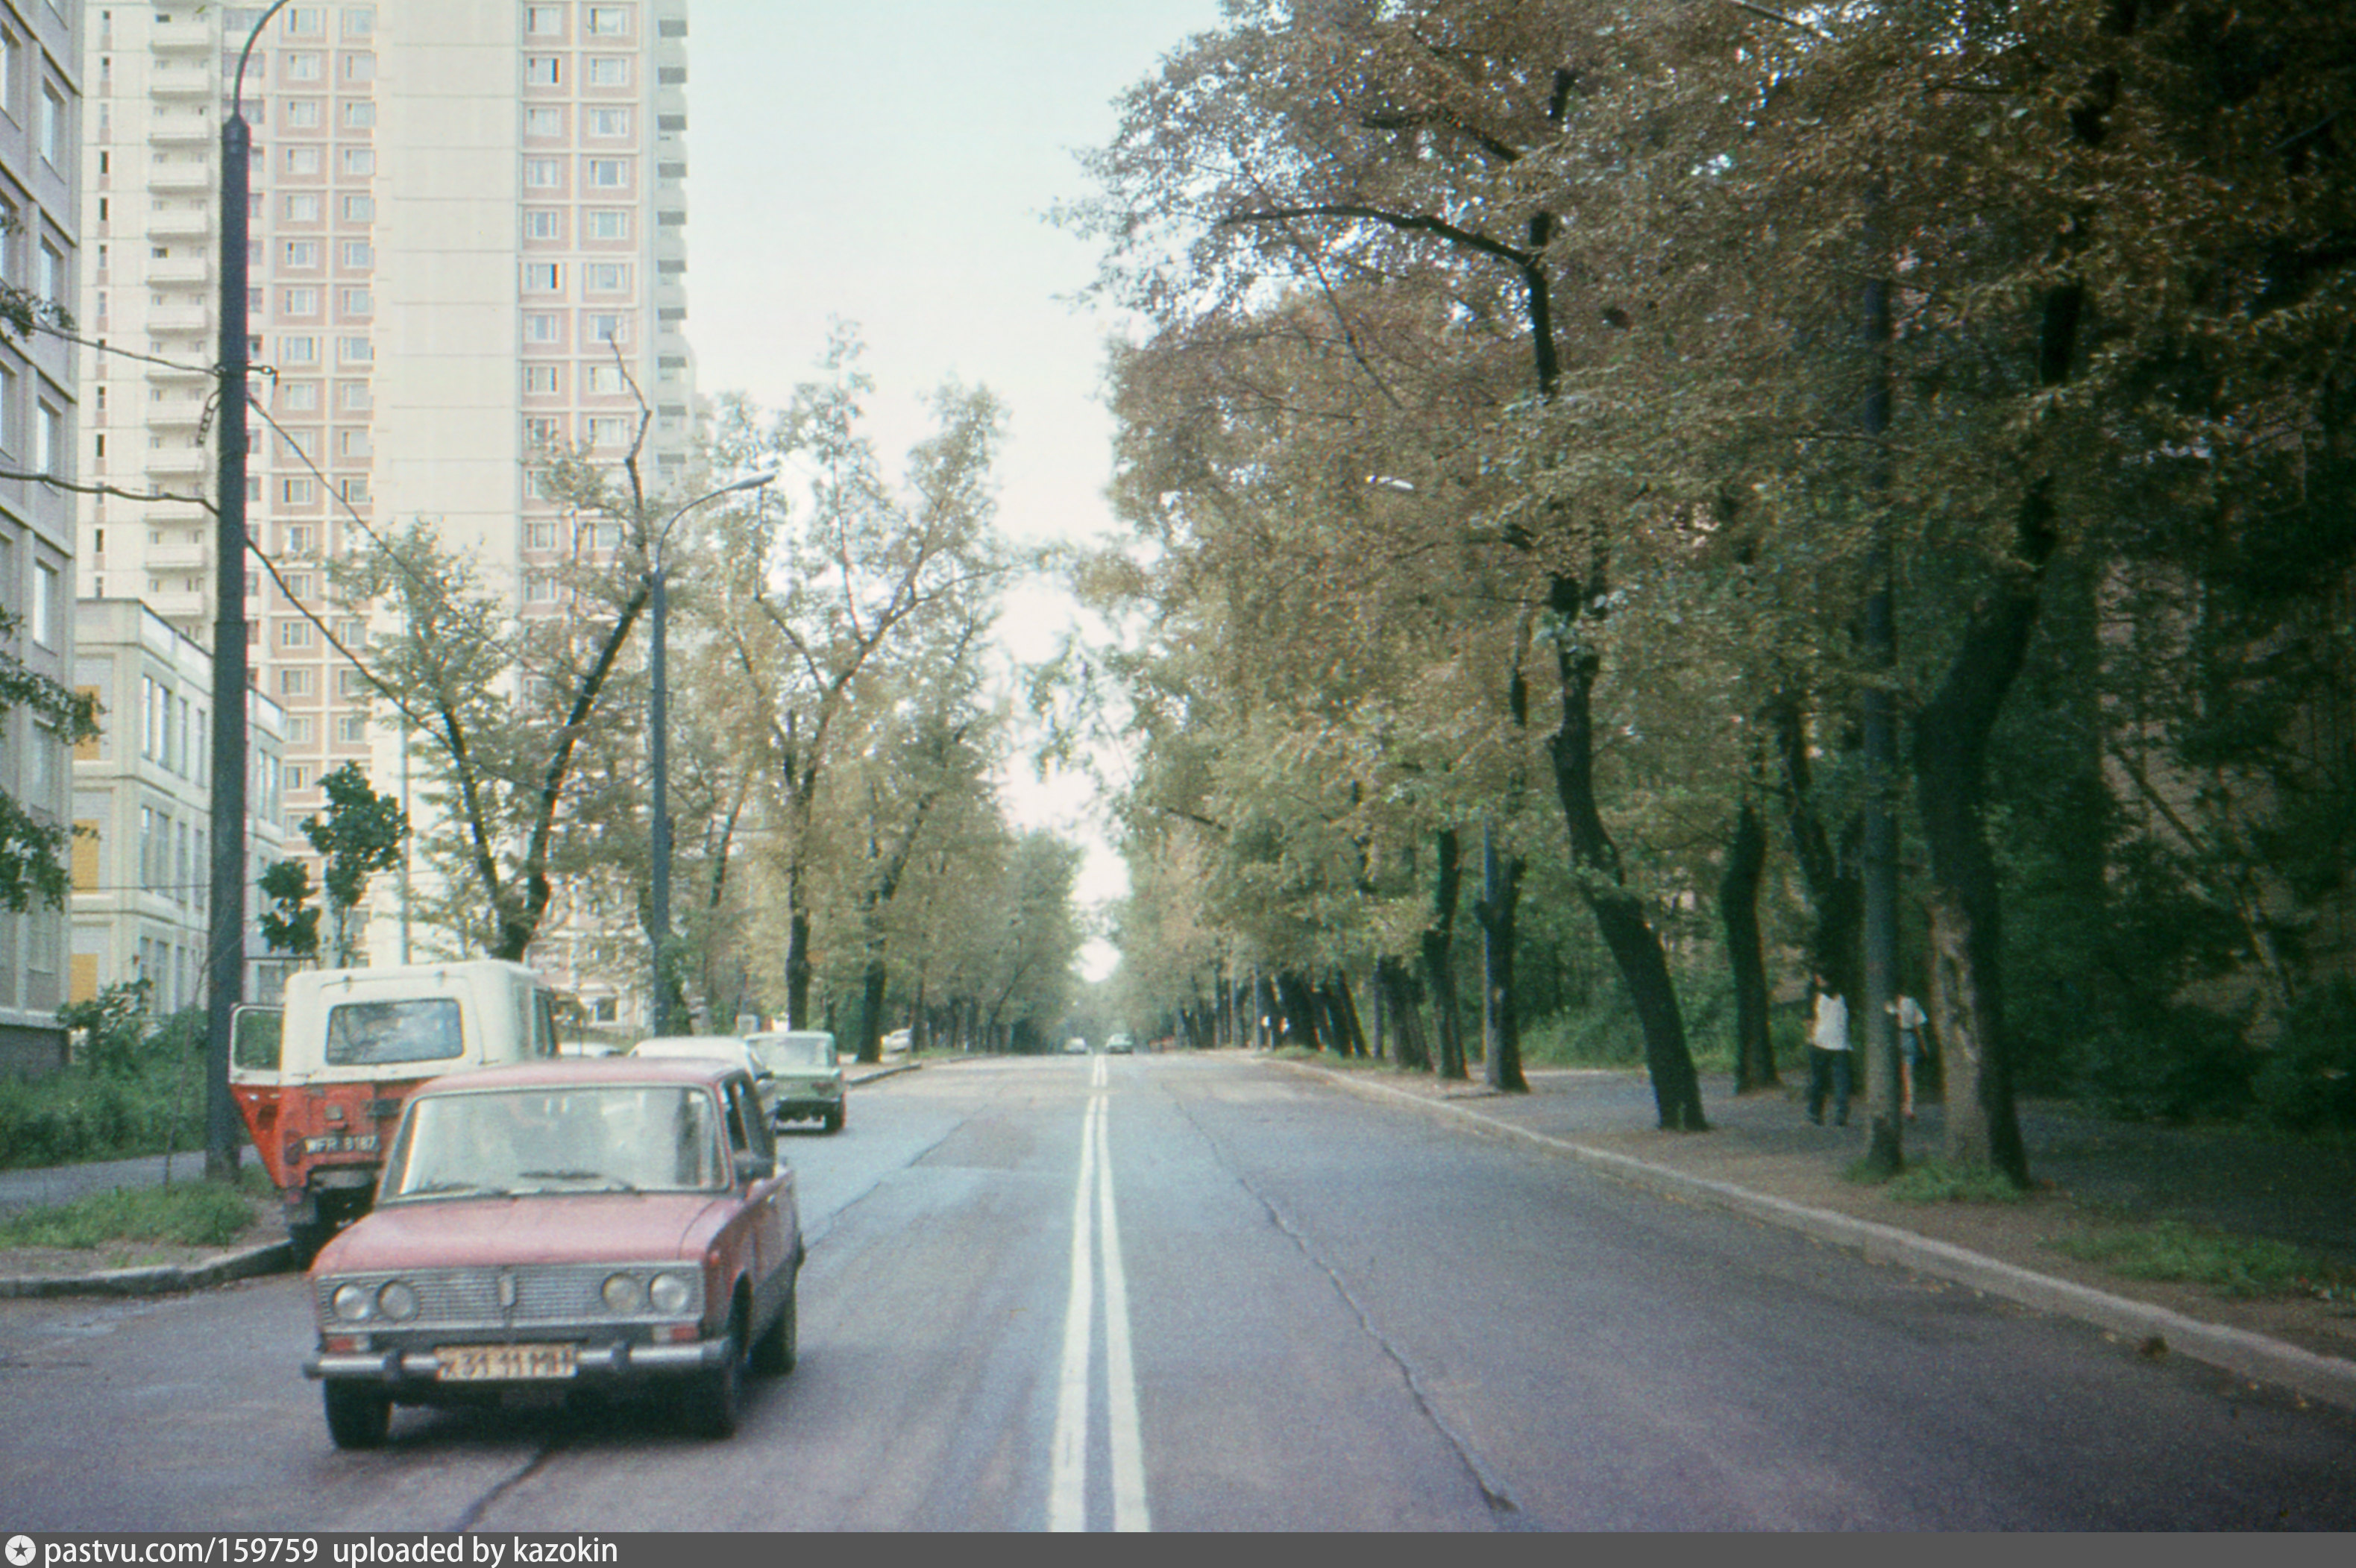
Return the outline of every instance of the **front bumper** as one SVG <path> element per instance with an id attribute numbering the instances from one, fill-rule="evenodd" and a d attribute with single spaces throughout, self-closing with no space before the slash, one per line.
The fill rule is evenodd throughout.
<path id="1" fill-rule="evenodd" d="M 444 1382 L 438 1378 L 440 1360 L 431 1347 L 344 1352 L 315 1351 L 303 1360 L 304 1376 L 315 1380 L 356 1380 L 384 1383 L 389 1386 L 428 1385 L 448 1391 L 560 1386 L 564 1382 L 619 1381 L 640 1376 L 676 1376 L 724 1367 L 734 1345 L 725 1338 L 688 1343 L 665 1344 L 617 1342 L 581 1345 L 576 1355 L 575 1380 Z M 534 1335 L 535 1342 L 564 1339 L 562 1334 Z"/>

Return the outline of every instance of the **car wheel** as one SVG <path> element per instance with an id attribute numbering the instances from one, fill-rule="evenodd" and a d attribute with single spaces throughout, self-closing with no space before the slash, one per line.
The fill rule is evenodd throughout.
<path id="1" fill-rule="evenodd" d="M 753 1346 L 752 1369 L 762 1376 L 778 1376 L 792 1372 L 798 1361 L 798 1283 L 789 1279 L 781 1310 L 772 1325 Z"/>
<path id="2" fill-rule="evenodd" d="M 719 1440 L 734 1435 L 740 1417 L 741 1381 L 744 1360 L 744 1316 L 741 1309 L 732 1318 L 726 1337 L 726 1349 L 720 1366 L 698 1375 L 690 1390 L 690 1420 L 694 1430 L 702 1435 Z"/>
<path id="3" fill-rule="evenodd" d="M 337 1447 L 345 1449 L 371 1449 L 382 1446 L 388 1439 L 391 1403 L 390 1396 L 380 1390 L 347 1380 L 326 1381 L 323 1385 L 326 1419 L 332 1440 Z"/>
<path id="4" fill-rule="evenodd" d="M 824 1116 L 824 1130 L 829 1134 L 838 1133 L 844 1125 L 845 1117 L 844 1108 L 838 1105 L 828 1110 Z"/>

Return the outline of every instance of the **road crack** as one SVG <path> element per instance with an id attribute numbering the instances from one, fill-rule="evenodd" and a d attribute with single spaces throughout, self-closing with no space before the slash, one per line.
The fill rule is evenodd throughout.
<path id="1" fill-rule="evenodd" d="M 1472 1442 L 1450 1422 L 1406 1353 L 1378 1328 L 1367 1307 L 1353 1291 L 1342 1273 L 1313 1246 L 1305 1232 L 1287 1217 L 1274 1200 L 1254 1184 L 1231 1157 L 1226 1145 L 1194 1117 L 1191 1107 L 1173 1097 L 1173 1104 L 1213 1151 L 1218 1164 L 1262 1209 L 1274 1227 L 1292 1242 L 1306 1261 L 1323 1275 L 1377 1351 L 1394 1366 L 1419 1413 L 1453 1452 L 1493 1514 L 1518 1518 L 1522 1511 L 1503 1479 L 1495 1475 Z"/>

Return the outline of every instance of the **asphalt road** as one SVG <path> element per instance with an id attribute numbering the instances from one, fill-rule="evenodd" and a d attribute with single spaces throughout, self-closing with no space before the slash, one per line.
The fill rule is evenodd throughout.
<path id="1" fill-rule="evenodd" d="M 743 1431 L 727 1444 L 690 1438 L 660 1407 L 398 1413 L 387 1450 L 337 1452 L 297 1363 L 311 1337 L 302 1282 L 284 1277 L 161 1301 L 0 1301 L 0 1530 L 1015 1530 L 2170 1529 L 2356 1528 L 2356 1422 L 2169 1358 L 2154 1363 L 2097 1333 L 1861 1261 L 1786 1232 L 1621 1187 L 1569 1161 L 1234 1057 L 1000 1060 L 929 1069 L 856 1090 L 842 1136 L 788 1136 L 813 1253 L 802 1277 L 802 1365 L 787 1379 L 751 1385 Z"/>

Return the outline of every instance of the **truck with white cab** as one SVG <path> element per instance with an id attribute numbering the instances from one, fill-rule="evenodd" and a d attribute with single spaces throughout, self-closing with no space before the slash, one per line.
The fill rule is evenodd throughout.
<path id="1" fill-rule="evenodd" d="M 230 1085 L 254 1145 L 280 1193 L 298 1257 L 306 1264 L 334 1232 L 369 1210 L 388 1147 L 408 1098 L 425 1081 L 455 1072 L 553 1057 L 558 1051 L 552 993 L 531 971 L 519 964 L 486 959 L 375 967 L 299 971 L 287 978 L 283 1008 L 240 1008 L 233 1043 Z"/>

